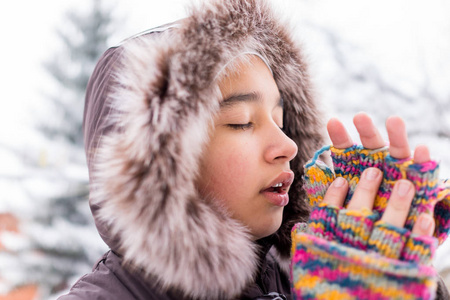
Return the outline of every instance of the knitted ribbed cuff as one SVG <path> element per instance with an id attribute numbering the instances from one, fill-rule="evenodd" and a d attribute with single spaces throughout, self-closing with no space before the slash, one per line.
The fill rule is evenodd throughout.
<path id="1" fill-rule="evenodd" d="M 291 270 L 293 295 L 294 299 L 422 299 L 433 299 L 437 288 L 437 273 L 431 266 L 387 258 L 377 253 L 364 251 L 350 247 L 312 235 L 293 231 L 292 236 L 293 241 Z"/>
<path id="2" fill-rule="evenodd" d="M 419 236 L 413 234 L 405 228 L 400 228 L 392 225 L 380 220 L 376 221 L 379 217 L 378 213 L 366 209 L 361 211 L 342 209 L 338 207 L 322 203 L 312 209 L 308 223 L 300 223 L 296 225 L 295 230 L 313 235 L 329 241 L 335 241 L 347 246 L 358 249 L 371 251 L 392 259 L 409 261 L 419 264 L 429 264 L 434 254 L 437 247 L 437 239 L 433 237 Z"/>
<path id="3" fill-rule="evenodd" d="M 337 241 L 355 248 L 365 250 L 367 247 L 367 243 L 371 234 L 373 228 L 374 222 L 378 219 L 378 214 L 367 209 L 360 211 L 343 209 L 339 211 L 337 222 L 336 231 L 336 235 Z"/>
<path id="4" fill-rule="evenodd" d="M 405 261 L 409 261 L 417 264 L 421 264 L 430 265 L 435 252 L 437 247 L 438 241 L 436 238 L 427 236 L 419 236 L 412 233 L 407 240 L 400 258 Z"/>
<path id="5" fill-rule="evenodd" d="M 381 221 L 376 222 L 368 243 L 368 250 L 378 253 L 388 258 L 399 259 L 404 246 L 407 239 L 410 234 L 408 230 L 404 228 L 400 228 L 384 222 L 380 220 Z"/>
<path id="6" fill-rule="evenodd" d="M 326 203 L 322 203 L 312 209 L 308 224 L 308 232 L 319 237 L 322 237 L 328 240 L 334 240 L 334 233 L 336 230 L 337 219 L 337 215 L 339 211 L 338 207 L 324 204 Z"/>

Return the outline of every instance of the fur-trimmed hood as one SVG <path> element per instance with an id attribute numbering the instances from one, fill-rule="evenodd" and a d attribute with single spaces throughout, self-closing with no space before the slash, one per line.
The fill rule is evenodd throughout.
<path id="1" fill-rule="evenodd" d="M 304 163 L 322 143 L 322 121 L 312 94 L 307 70 L 302 52 L 289 31 L 263 0 L 216 0 L 192 9 L 189 17 L 165 29 L 131 38 L 118 47 L 109 49 L 100 60 L 88 85 L 85 111 L 84 130 L 91 185 L 90 203 L 100 235 L 114 251 L 122 256 L 125 264 L 155 278 L 160 286 L 179 290 L 188 296 L 205 299 L 228 298 L 238 295 L 252 279 L 258 265 L 258 246 L 252 241 L 243 225 L 227 216 L 219 207 L 201 199 L 194 185 L 198 170 L 198 161 L 208 137 L 208 128 L 214 114 L 219 108 L 221 94 L 215 79 L 219 71 L 238 54 L 249 50 L 261 53 L 268 61 L 284 102 L 284 131 L 298 146 L 298 156 L 290 163 L 296 179 L 289 193 L 290 203 L 284 208 L 283 223 L 277 233 L 267 239 L 277 250 L 281 262 L 289 260 L 290 242 L 290 230 L 294 223 L 305 219 L 309 212 L 301 187 L 301 179 Z"/>

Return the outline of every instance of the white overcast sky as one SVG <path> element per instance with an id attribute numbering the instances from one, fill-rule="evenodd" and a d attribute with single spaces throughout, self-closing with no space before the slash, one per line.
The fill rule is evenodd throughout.
<path id="1" fill-rule="evenodd" d="M 442 70 L 444 60 L 448 65 L 450 38 L 442 38 L 444 32 L 449 32 L 450 6 L 447 0 L 395 0 L 366 1 L 352 0 L 272 0 L 283 10 L 297 20 L 310 20 L 338 30 L 344 38 L 355 43 L 360 47 L 392 76 L 407 76 L 411 81 L 420 80 L 422 75 L 418 66 L 426 66 L 427 71 L 440 86 L 446 87 L 450 80 Z M 0 101 L 0 143 L 27 138 L 26 129 L 33 115 L 44 103 L 42 94 L 48 89 L 50 82 L 48 75 L 42 70 L 42 61 L 52 56 L 56 51 L 56 37 L 53 30 L 58 26 L 64 26 L 63 12 L 71 8 L 86 7 L 88 0 L 39 0 L 16 0 L 4 2 L 0 9 L 0 32 L 1 44 L 0 67 L 0 84 L 2 97 Z M 184 17 L 184 8 L 188 0 L 105 0 L 109 3 L 115 3 L 117 14 L 127 20 L 122 32 L 118 33 L 116 42 L 125 37 L 149 28 Z M 314 41 L 304 40 L 314 61 L 321 58 L 315 56 Z"/>

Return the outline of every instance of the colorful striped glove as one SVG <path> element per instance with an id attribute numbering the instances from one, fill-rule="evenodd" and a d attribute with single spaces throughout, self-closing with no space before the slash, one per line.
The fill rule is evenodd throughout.
<path id="1" fill-rule="evenodd" d="M 308 224 L 300 223 L 295 226 L 292 232 L 292 275 L 294 299 L 434 299 L 437 283 L 436 272 L 430 264 L 438 243 L 442 243 L 446 239 L 450 226 L 450 187 L 438 181 L 438 164 L 434 161 L 416 165 L 410 160 L 398 160 L 391 157 L 386 148 L 374 150 L 365 149 L 359 146 L 354 146 L 346 149 L 337 149 L 333 147 L 325 147 L 316 153 L 312 161 L 305 166 L 305 187 L 310 203 L 313 207 Z M 398 228 L 379 221 L 385 209 L 395 181 L 402 178 L 406 178 L 414 183 L 416 191 L 404 229 Z M 369 167 L 377 167 L 383 171 L 384 177 L 374 204 L 373 210 L 353 211 L 345 209 L 351 198 L 363 170 Z M 343 208 L 322 203 L 326 190 L 337 175 L 349 180 L 349 192 Z M 435 237 L 417 236 L 410 232 L 420 213 L 434 214 L 436 224 Z M 331 150 L 334 168 L 334 172 L 316 158 L 325 150 Z"/>

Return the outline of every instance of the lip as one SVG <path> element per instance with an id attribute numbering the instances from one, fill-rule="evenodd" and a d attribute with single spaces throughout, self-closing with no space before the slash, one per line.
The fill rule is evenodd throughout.
<path id="1" fill-rule="evenodd" d="M 289 203 L 289 197 L 288 192 L 290 187 L 293 182 L 294 178 L 294 173 L 291 171 L 285 171 L 280 174 L 266 187 L 262 189 L 260 193 L 264 195 L 271 203 L 277 206 L 284 207 Z M 271 187 L 279 183 L 283 184 L 280 188 L 282 192 L 276 193 L 270 191 Z"/>

